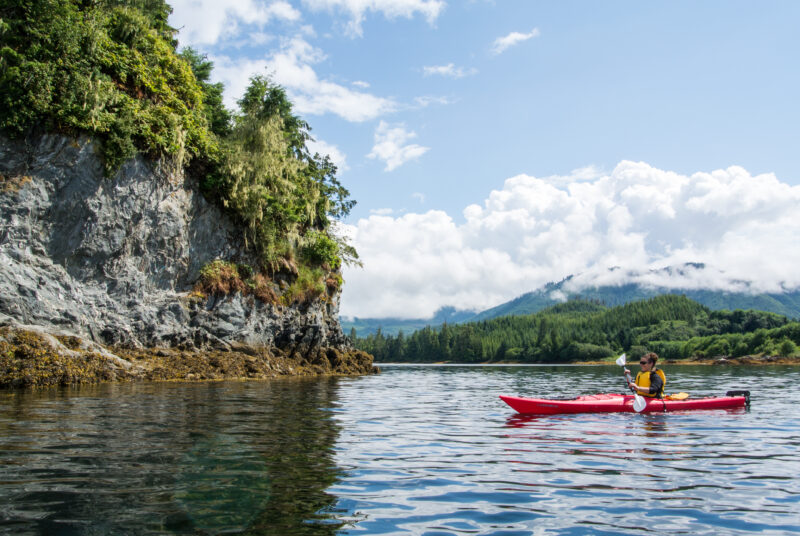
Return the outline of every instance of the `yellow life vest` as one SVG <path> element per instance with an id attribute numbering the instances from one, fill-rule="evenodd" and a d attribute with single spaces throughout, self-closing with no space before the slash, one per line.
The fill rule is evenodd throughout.
<path id="1" fill-rule="evenodd" d="M 662 389 L 660 393 L 652 394 L 647 393 L 642 395 L 642 396 L 655 398 L 663 396 L 664 390 L 666 383 L 666 378 L 664 372 L 660 369 L 656 369 L 655 371 L 649 372 L 639 372 L 636 377 L 635 382 L 640 388 L 649 388 L 651 384 L 650 378 L 650 374 L 654 372 L 660 376 L 663 382 Z"/>

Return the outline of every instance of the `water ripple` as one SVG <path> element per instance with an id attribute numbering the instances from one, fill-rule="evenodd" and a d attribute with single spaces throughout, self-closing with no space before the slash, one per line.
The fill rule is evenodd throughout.
<path id="1" fill-rule="evenodd" d="M 675 388 L 705 395 L 713 385 L 717 391 L 746 387 L 756 392 L 752 409 L 637 415 L 630 414 L 535 416 L 519 416 L 496 399 L 498 394 L 531 395 L 556 392 L 561 396 L 576 396 L 575 386 L 595 385 L 595 391 L 619 391 L 618 370 L 608 367 L 386 367 L 382 376 L 342 382 L 334 417 L 342 424 L 335 460 L 344 470 L 341 480 L 330 489 L 350 524 L 341 531 L 346 534 L 638 534 L 650 533 L 701 534 L 800 533 L 796 509 L 800 487 L 795 476 L 800 468 L 795 453 L 800 443 L 800 422 L 792 416 L 791 406 L 799 401 L 796 394 L 770 390 L 768 376 L 800 379 L 797 368 L 760 370 L 755 380 L 748 369 L 724 370 L 696 367 L 674 368 Z"/>
<path id="2" fill-rule="evenodd" d="M 562 415 L 539 417 L 517 415 L 497 398 L 498 394 L 571 396 L 620 390 L 620 369 L 613 367 L 466 367 L 388 366 L 380 376 L 346 379 L 287 380 L 241 383 L 108 385 L 84 388 L 0 393 L 0 534 L 178 534 L 313 535 L 404 534 L 581 535 L 656 534 L 726 535 L 800 533 L 797 511 L 800 505 L 798 392 L 771 386 L 798 383 L 800 372 L 797 368 L 749 368 L 675 367 L 670 370 L 670 387 L 699 396 L 744 388 L 754 392 L 752 409 L 662 414 Z"/>

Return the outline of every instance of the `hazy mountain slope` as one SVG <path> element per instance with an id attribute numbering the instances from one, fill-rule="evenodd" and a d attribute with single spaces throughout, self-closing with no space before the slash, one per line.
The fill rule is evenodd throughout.
<path id="1" fill-rule="evenodd" d="M 353 327 L 360 338 L 375 333 L 380 328 L 384 334 L 396 334 L 399 330 L 407 334 L 427 326 L 435 327 L 445 322 L 451 324 L 484 320 L 505 316 L 532 314 L 563 301 L 560 297 L 579 298 L 600 302 L 610 307 L 646 299 L 665 294 L 681 294 L 713 310 L 751 309 L 776 313 L 792 318 L 800 318 L 800 290 L 781 294 L 753 294 L 725 292 L 721 291 L 656 288 L 646 288 L 633 283 L 619 286 L 605 286 L 586 288 L 578 292 L 565 292 L 564 287 L 569 278 L 557 283 L 550 283 L 541 288 L 476 314 L 469 311 L 459 311 L 452 307 L 443 307 L 431 318 L 423 319 L 371 318 L 342 319 L 341 323 L 346 335 Z"/>

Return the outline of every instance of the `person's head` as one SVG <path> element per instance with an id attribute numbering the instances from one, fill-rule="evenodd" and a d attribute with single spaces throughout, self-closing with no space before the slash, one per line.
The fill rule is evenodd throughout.
<path id="1" fill-rule="evenodd" d="M 651 352 L 644 355 L 640 358 L 640 365 L 643 371 L 650 371 L 654 369 L 658 358 L 657 354 Z"/>

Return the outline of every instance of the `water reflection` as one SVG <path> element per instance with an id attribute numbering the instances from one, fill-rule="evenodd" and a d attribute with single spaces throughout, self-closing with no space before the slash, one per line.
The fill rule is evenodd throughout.
<path id="1" fill-rule="evenodd" d="M 336 399 L 336 379 L 324 380 L 285 380 L 257 383 L 111 385 L 32 392 L 3 392 L 0 400 L 0 532 L 18 534 L 334 534 L 341 525 L 330 513 L 335 499 L 324 491 L 339 477 L 331 453 L 340 429 L 327 411 Z"/>

